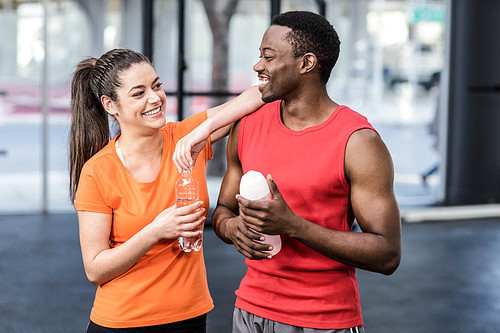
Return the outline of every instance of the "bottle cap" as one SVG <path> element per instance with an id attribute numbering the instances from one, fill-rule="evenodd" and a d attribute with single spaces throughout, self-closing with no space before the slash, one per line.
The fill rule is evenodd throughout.
<path id="1" fill-rule="evenodd" d="M 242 176 L 240 183 L 240 195 L 249 200 L 258 200 L 262 199 L 267 196 L 270 192 L 267 182 L 264 176 L 258 171 L 251 170 Z"/>

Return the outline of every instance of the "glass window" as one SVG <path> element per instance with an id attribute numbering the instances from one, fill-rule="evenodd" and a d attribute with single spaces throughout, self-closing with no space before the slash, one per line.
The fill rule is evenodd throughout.
<path id="1" fill-rule="evenodd" d="M 224 17 L 222 12 L 213 11 L 207 12 L 202 0 L 186 1 L 186 12 L 190 12 L 186 17 L 186 75 L 185 90 L 189 92 L 221 92 L 228 91 L 234 93 L 240 92 L 251 85 L 257 83 L 257 78 L 251 67 L 258 61 L 259 53 L 258 49 L 262 35 L 269 25 L 270 11 L 269 0 L 259 0 L 239 1 L 237 5 L 229 15 Z M 226 95 L 219 98 L 207 98 L 203 96 L 195 96 L 188 105 L 189 109 L 185 112 L 185 116 L 198 112 L 214 104 L 219 104 L 226 100 Z M 218 28 L 213 32 L 210 20 L 220 23 L 228 22 L 228 29 Z"/>
<path id="2" fill-rule="evenodd" d="M 154 2 L 154 32 L 153 39 L 154 44 L 153 51 L 153 65 L 163 84 L 163 89 L 168 93 L 167 104 L 167 110 L 166 112 L 168 121 L 177 121 L 177 100 L 175 94 L 178 88 L 177 76 L 178 60 L 178 37 L 179 33 L 178 10 L 177 0 L 163 0 Z"/>
<path id="3" fill-rule="evenodd" d="M 302 10 L 311 11 L 319 14 L 318 1 L 314 0 L 282 0 L 281 3 L 281 12 L 294 11 L 304 11 Z"/>
<path id="4" fill-rule="evenodd" d="M 44 7 L 41 1 L 6 1 L 0 8 L 0 171 L 0 213 L 42 210 L 43 102 L 43 67 L 46 54 L 48 67 L 48 138 L 48 210 L 55 211 L 72 209 L 67 197 L 67 142 L 70 119 L 69 108 L 69 90 L 71 75 L 77 63 L 86 56 L 99 56 L 111 48 L 124 47 L 141 51 L 143 46 L 143 2 L 127 0 L 82 1 L 61 0 L 48 2 L 48 49 L 44 45 Z M 341 39 L 341 54 L 328 85 L 329 94 L 336 102 L 347 105 L 366 116 L 378 130 L 393 155 L 396 174 L 396 193 L 401 204 L 425 204 L 437 200 L 440 183 L 438 135 L 438 101 L 441 71 L 444 65 L 444 35 L 446 16 L 446 0 L 340 0 L 325 2 L 326 16 L 337 30 Z M 185 4 L 185 77 L 184 117 L 226 100 L 227 96 L 214 97 L 202 92 L 226 91 L 237 93 L 258 81 L 252 67 L 258 60 L 261 37 L 270 23 L 271 0 L 240 0 L 229 16 L 227 28 L 212 31 L 211 21 L 225 22 L 220 12 L 207 11 L 203 0 L 156 0 L 154 4 L 153 63 L 168 93 L 167 118 L 172 121 L 177 119 L 177 77 L 179 33 L 178 4 Z M 282 0 L 282 11 L 297 10 L 320 11 L 317 0 Z M 190 92 L 202 93 L 190 96 Z"/>
<path id="5" fill-rule="evenodd" d="M 38 2 L 26 2 L 9 9 L 4 8 L 0 11 L 0 15 L 7 18 L 8 29 L 1 29 L 9 32 L 10 37 L 2 40 L 1 46 L 3 58 L 0 73 L 0 88 L 2 95 L 0 106 L 0 141 L 6 152 L 0 164 L 0 187 L 6 199 L 0 201 L 0 212 L 16 211 L 39 211 L 43 209 L 42 191 L 42 158 L 44 151 L 42 133 L 42 107 L 44 100 L 42 86 L 44 61 L 47 54 L 48 78 L 47 98 L 48 112 L 47 132 L 48 174 L 48 209 L 67 209 L 67 126 L 69 119 L 69 99 L 68 84 L 72 69 L 90 45 L 90 25 L 84 13 L 76 3 L 68 1 L 49 2 L 47 23 L 48 47 L 46 51 L 44 43 L 44 6 Z"/>
<path id="6" fill-rule="evenodd" d="M 339 103 L 345 104 L 366 116 L 379 132 L 390 150 L 394 160 L 396 175 L 396 193 L 401 204 L 427 204 L 438 200 L 440 180 L 438 167 L 440 158 L 437 136 L 437 120 L 440 74 L 444 65 L 444 38 L 446 5 L 444 0 L 424 1 L 401 1 L 369 0 L 365 1 L 338 1 L 327 4 L 327 17 L 336 29 L 341 39 L 341 52 L 339 60 L 333 71 L 328 87 L 331 96 Z"/>
<path id="7" fill-rule="evenodd" d="M 20 2 L 7 1 L 0 11 L 0 139 L 0 213 L 17 212 L 62 211 L 73 210 L 68 198 L 68 177 L 67 164 L 70 94 L 69 90 L 72 72 L 79 61 L 88 56 L 100 56 L 103 52 L 116 47 L 126 47 L 142 50 L 142 17 L 136 13 L 141 12 L 141 3 L 136 1 L 105 0 L 101 1 L 81 1 L 60 0 L 48 2 L 47 49 L 44 44 L 44 4 L 38 1 Z M 43 91 L 44 73 L 43 68 L 46 54 L 47 58 L 47 102 L 48 107 L 47 128 L 47 148 L 43 149 Z M 44 208 L 42 158 L 44 151 L 47 155 L 47 195 Z"/>
<path id="8" fill-rule="evenodd" d="M 259 61 L 259 49 L 262 36 L 269 26 L 270 22 L 270 6 L 268 1 L 240 1 L 238 7 L 237 11 L 232 18 L 230 27 L 229 60 L 229 90 L 235 92 L 240 92 L 249 87 L 258 83 L 257 75 L 253 70 L 253 66 Z"/>

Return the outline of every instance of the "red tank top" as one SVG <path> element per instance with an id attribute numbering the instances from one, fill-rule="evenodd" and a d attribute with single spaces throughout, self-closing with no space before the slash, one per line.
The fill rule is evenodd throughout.
<path id="1" fill-rule="evenodd" d="M 238 154 L 244 173 L 250 170 L 259 171 L 265 175 L 271 174 L 286 202 L 295 213 L 310 221 L 334 230 L 350 231 L 354 218 L 349 206 L 349 187 L 344 174 L 344 158 L 347 141 L 354 131 L 364 128 L 374 129 L 363 116 L 345 106 L 339 106 L 326 121 L 319 125 L 300 131 L 291 130 L 282 124 L 280 112 L 280 100 L 264 106 L 241 120 L 239 131 Z M 358 288 L 354 268 L 335 261 L 286 236 L 282 236 L 282 249 L 272 260 L 246 260 L 248 269 L 237 291 L 236 306 L 255 315 L 290 325 L 320 329 L 337 329 L 363 325 Z"/>

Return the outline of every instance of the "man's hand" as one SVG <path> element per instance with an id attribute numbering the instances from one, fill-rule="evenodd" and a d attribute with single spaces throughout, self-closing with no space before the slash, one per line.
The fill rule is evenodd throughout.
<path id="1" fill-rule="evenodd" d="M 247 227 L 240 217 L 235 217 L 227 221 L 226 228 L 226 235 L 228 239 L 230 239 L 238 251 L 246 257 L 253 260 L 270 259 L 273 257 L 268 253 L 270 245 L 259 243 L 265 239 L 261 234 L 255 232 Z"/>
<path id="2" fill-rule="evenodd" d="M 272 200 L 266 201 L 251 201 L 246 199 L 240 195 L 236 196 L 239 207 L 240 216 L 246 227 L 265 234 L 274 235 L 283 235 L 292 236 L 295 229 L 294 224 L 297 220 L 297 216 L 289 207 L 283 198 L 277 186 L 269 174 L 267 180 L 272 196 Z"/>

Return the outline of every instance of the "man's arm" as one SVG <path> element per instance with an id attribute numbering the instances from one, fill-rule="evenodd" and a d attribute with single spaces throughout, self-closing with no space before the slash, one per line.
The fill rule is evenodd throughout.
<path id="1" fill-rule="evenodd" d="M 393 188 L 394 184 L 394 169 L 392 159 L 387 148 L 378 134 L 368 129 L 364 129 L 354 133 L 348 142 L 346 149 L 346 171 L 351 187 L 351 205 L 358 224 L 369 242 L 362 250 L 360 255 L 363 259 L 359 262 L 359 267 L 388 274 L 393 273 L 399 265 L 401 257 L 401 222 L 399 210 Z M 370 251 L 376 252 L 371 255 Z"/>
<path id="2" fill-rule="evenodd" d="M 282 197 L 277 186 L 268 174 L 268 183 L 272 193 L 273 200 L 265 202 L 252 202 L 238 196 L 238 201 L 240 205 L 240 215 L 246 226 L 260 232 L 270 234 L 282 234 L 296 239 L 309 247 L 330 258 L 348 265 L 385 274 L 392 274 L 399 265 L 401 254 L 401 227 L 399 211 L 393 190 L 393 179 L 394 175 L 392 161 L 390 154 L 379 136 L 371 130 L 363 129 L 352 134 L 347 144 L 345 158 L 345 170 L 351 186 L 350 198 L 352 209 L 362 231 L 361 233 L 332 230 L 306 220 L 293 212 L 288 206 Z"/>
<path id="3" fill-rule="evenodd" d="M 233 243 L 239 252 L 251 259 L 259 259 L 270 258 L 268 253 L 262 251 L 269 250 L 268 245 L 264 245 L 255 241 L 260 240 L 264 240 L 262 236 L 250 230 L 246 227 L 238 213 L 238 203 L 235 197 L 239 192 L 239 184 L 243 173 L 240 161 L 238 155 L 238 145 L 239 121 L 234 124 L 229 137 L 227 147 L 227 170 L 222 182 L 217 205 L 212 217 L 212 225 L 218 237 L 227 243 Z"/>

